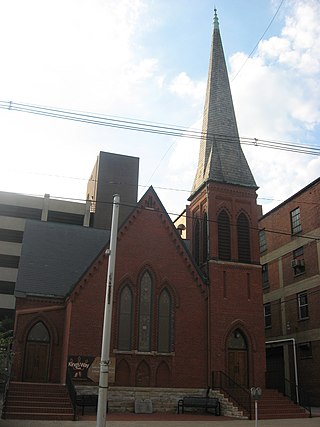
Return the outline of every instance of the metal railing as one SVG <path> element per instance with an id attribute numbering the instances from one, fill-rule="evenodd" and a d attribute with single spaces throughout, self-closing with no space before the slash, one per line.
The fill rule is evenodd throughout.
<path id="1" fill-rule="evenodd" d="M 74 420 L 76 420 L 76 412 L 77 408 L 76 403 L 77 395 L 76 390 L 72 381 L 72 379 L 68 369 L 67 368 L 66 379 L 66 384 L 67 388 L 70 398 L 73 407 L 74 415 Z"/>
<path id="2" fill-rule="evenodd" d="M 296 404 L 302 407 L 308 412 L 310 417 L 312 417 L 312 411 L 310 401 L 311 401 L 310 397 L 310 393 L 307 392 L 303 387 L 299 386 L 296 385 L 295 382 L 291 381 L 287 379 L 284 379 L 284 387 L 280 389 L 279 387 L 278 390 L 286 396 Z"/>
<path id="3" fill-rule="evenodd" d="M 231 397 L 232 400 L 240 407 L 245 410 L 248 414 L 250 419 L 252 419 L 252 412 L 251 395 L 249 390 L 238 384 L 231 378 L 222 371 L 212 371 L 212 388 L 218 388 L 222 390 Z"/>

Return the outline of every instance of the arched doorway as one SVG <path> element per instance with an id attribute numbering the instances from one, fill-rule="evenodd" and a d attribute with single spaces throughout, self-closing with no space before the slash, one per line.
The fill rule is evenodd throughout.
<path id="1" fill-rule="evenodd" d="M 46 382 L 48 378 L 48 369 L 50 350 L 50 336 L 48 330 L 43 322 L 39 321 L 31 328 L 28 334 L 26 343 L 24 369 L 23 380 L 31 382 Z"/>
<path id="2" fill-rule="evenodd" d="M 228 376 L 234 381 L 241 386 L 248 387 L 248 352 L 247 343 L 245 338 L 240 329 L 235 329 L 229 336 L 227 342 L 228 364 Z"/>

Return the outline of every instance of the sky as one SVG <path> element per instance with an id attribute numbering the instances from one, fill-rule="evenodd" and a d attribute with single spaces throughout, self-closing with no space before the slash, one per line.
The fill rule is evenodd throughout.
<path id="1" fill-rule="evenodd" d="M 132 0 L 12 0 L 0 2 L 0 100 L 86 112 L 130 120 L 196 129 L 201 130 L 201 126 L 213 25 L 213 7 L 217 8 L 222 38 L 240 136 L 245 137 L 310 145 L 320 147 L 320 54 L 320 0 Z M 42 196 L 46 193 L 52 197 L 85 200 L 87 183 L 99 152 L 104 151 L 140 157 L 139 198 L 152 184 L 166 209 L 173 217 L 184 209 L 191 189 L 198 161 L 199 140 L 117 129 L 0 109 L 0 147 L 1 151 L 0 190 Z M 258 146 L 242 146 L 258 186 L 258 201 L 265 213 L 318 177 L 320 169 L 320 157 L 263 148 Z M 270 28 L 264 33 L 273 18 Z"/>

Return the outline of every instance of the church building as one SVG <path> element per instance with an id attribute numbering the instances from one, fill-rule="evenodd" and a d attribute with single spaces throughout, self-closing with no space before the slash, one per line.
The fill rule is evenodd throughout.
<path id="1" fill-rule="evenodd" d="M 216 390 L 225 380 L 248 389 L 252 386 L 265 387 L 265 344 L 261 269 L 259 257 L 258 224 L 261 210 L 257 203 L 257 185 L 241 148 L 217 16 L 215 11 L 213 34 L 198 165 L 188 203 L 180 219 L 173 223 L 153 188 L 148 190 L 119 223 L 115 272 L 109 379 L 110 386 L 119 390 L 130 387 Z M 68 372 L 75 386 L 96 387 L 98 380 L 105 295 L 110 230 L 103 228 L 28 220 L 24 234 L 16 290 L 15 339 L 11 383 L 28 383 L 65 384 Z M 99 185 L 109 185 L 101 181 Z M 118 190 L 121 199 L 121 186 Z"/>

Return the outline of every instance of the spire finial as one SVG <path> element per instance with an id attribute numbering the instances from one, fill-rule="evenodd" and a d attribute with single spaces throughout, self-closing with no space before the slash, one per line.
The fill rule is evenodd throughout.
<path id="1" fill-rule="evenodd" d="M 219 29 L 219 22 L 217 14 L 217 10 L 215 6 L 214 9 L 214 22 L 213 20 L 214 26 L 214 30 L 217 29 Z"/>

